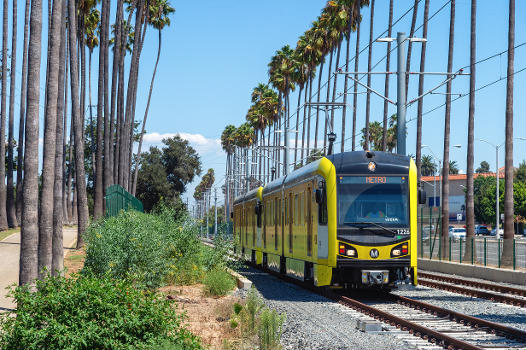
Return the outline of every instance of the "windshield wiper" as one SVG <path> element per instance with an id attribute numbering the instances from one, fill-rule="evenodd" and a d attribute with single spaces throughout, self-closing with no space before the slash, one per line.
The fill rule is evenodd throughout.
<path id="1" fill-rule="evenodd" d="M 394 231 L 381 225 L 374 222 L 344 222 L 344 224 L 362 229 L 372 226 L 376 226 L 376 227 L 380 228 L 385 231 L 392 234 L 393 236 L 397 235 L 397 232 Z"/>

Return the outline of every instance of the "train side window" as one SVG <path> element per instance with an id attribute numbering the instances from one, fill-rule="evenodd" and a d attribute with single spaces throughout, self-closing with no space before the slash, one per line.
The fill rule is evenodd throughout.
<path id="1" fill-rule="evenodd" d="M 293 251 L 293 238 L 292 234 L 293 216 L 293 208 L 292 197 L 292 193 L 289 193 L 288 203 L 289 211 L 289 236 L 289 253 L 292 253 Z"/>
<path id="2" fill-rule="evenodd" d="M 328 221 L 327 204 L 327 199 L 325 186 L 324 185 L 321 189 L 321 203 L 318 203 L 318 221 L 320 225 L 327 225 Z"/>

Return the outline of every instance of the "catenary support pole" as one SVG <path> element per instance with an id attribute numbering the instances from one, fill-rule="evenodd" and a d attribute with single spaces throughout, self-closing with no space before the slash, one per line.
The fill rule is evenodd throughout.
<path id="1" fill-rule="evenodd" d="M 397 32 L 397 52 L 398 56 L 397 85 L 397 154 L 406 155 L 406 93 L 405 88 L 406 76 L 405 65 L 406 67 L 405 58 L 405 47 L 406 35 L 402 32 Z"/>
<path id="2" fill-rule="evenodd" d="M 214 237 L 217 236 L 217 188 L 214 188 L 214 206 L 215 210 L 214 227 Z"/>

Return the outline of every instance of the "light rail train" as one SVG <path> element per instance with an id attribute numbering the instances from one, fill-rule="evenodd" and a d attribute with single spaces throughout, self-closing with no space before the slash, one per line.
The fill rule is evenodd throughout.
<path id="1" fill-rule="evenodd" d="M 323 157 L 261 187 L 254 189 L 235 199 L 233 209 L 235 249 L 244 259 L 298 279 L 310 281 L 315 285 L 354 288 L 375 286 L 388 289 L 403 281 L 417 284 L 417 202 L 425 202 L 425 194 L 417 189 L 416 167 L 412 158 L 386 152 L 356 151 L 336 154 Z"/>

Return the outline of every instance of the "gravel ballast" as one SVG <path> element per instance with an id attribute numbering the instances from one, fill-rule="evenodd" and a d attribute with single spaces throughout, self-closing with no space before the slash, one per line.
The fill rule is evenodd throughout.
<path id="1" fill-rule="evenodd" d="M 273 276 L 252 268 L 244 268 L 240 273 L 253 282 L 267 306 L 280 312 L 286 312 L 286 319 L 281 342 L 283 349 L 305 349 L 309 350 L 320 349 L 352 349 L 356 350 L 385 349 L 409 349 L 409 345 L 386 332 L 379 334 L 361 332 L 356 329 L 357 321 L 348 308 L 319 295 L 280 280 Z M 244 296 L 245 292 L 239 291 L 240 296 Z"/>
<path id="2" fill-rule="evenodd" d="M 486 320 L 498 323 L 526 331 L 526 313 L 523 308 L 494 302 L 484 299 L 476 298 L 422 286 L 409 287 L 394 291 L 393 293 L 441 307 Z"/>

